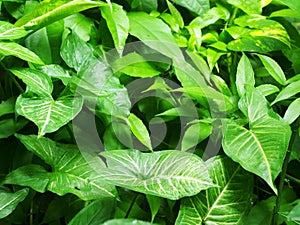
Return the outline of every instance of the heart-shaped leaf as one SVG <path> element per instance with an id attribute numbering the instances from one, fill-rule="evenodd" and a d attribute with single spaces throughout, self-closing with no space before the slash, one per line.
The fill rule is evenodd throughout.
<path id="1" fill-rule="evenodd" d="M 147 194 L 154 195 L 175 200 L 187 196 L 191 196 L 196 194 L 203 190 L 214 186 L 209 176 L 209 174 L 204 162 L 196 155 L 189 153 L 172 150 L 149 153 L 143 153 L 137 150 L 117 150 L 100 153 L 105 157 L 107 162 L 107 169 L 103 171 L 101 178 L 113 184 Z"/>

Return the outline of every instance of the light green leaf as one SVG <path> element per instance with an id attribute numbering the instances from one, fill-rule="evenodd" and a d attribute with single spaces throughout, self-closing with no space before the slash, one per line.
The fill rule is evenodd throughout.
<path id="1" fill-rule="evenodd" d="M 249 59 L 248 58 L 245 54 L 243 54 L 238 64 L 236 78 L 236 84 L 238 93 L 241 97 L 243 95 L 245 91 L 244 89 L 245 85 L 249 85 L 253 87 L 254 87 L 255 83 L 255 81 L 254 72 L 251 64 Z"/>
<path id="2" fill-rule="evenodd" d="M 193 154 L 174 150 L 170 150 L 150 153 L 145 153 L 135 150 L 116 150 L 101 153 L 106 159 L 108 169 L 104 170 L 101 177 L 112 184 L 144 193 L 175 200 L 185 196 L 191 196 L 197 194 L 202 190 L 215 186 L 211 181 L 206 167 L 202 160 L 197 156 Z"/>
<path id="3" fill-rule="evenodd" d="M 276 11 L 275 11 L 270 14 L 271 19 L 273 17 L 289 17 L 300 18 L 300 14 L 299 14 L 295 11 L 291 9 L 284 9 Z"/>
<path id="4" fill-rule="evenodd" d="M 262 95 L 266 97 L 267 96 L 275 93 L 280 91 L 279 88 L 273 85 L 269 84 L 263 84 L 261 85 L 256 87 L 256 89 L 260 91 L 262 94 Z"/>
<path id="5" fill-rule="evenodd" d="M 116 72 L 121 72 L 133 77 L 140 77 L 144 78 L 147 77 L 151 77 L 159 75 L 161 72 L 156 69 L 149 63 L 140 55 L 134 52 L 132 53 L 127 54 L 121 58 L 115 60 L 111 65 L 115 73 Z"/>
<path id="6" fill-rule="evenodd" d="M 291 134 L 291 130 L 287 123 L 267 115 L 269 110 L 265 98 L 258 91 L 248 90 L 246 92 L 239 102 L 239 106 L 243 113 L 248 117 L 249 123 L 249 129 L 246 128 L 239 125 L 233 120 L 223 120 L 223 134 L 224 136 L 222 144 L 224 150 L 227 155 L 235 161 L 239 163 L 245 169 L 259 176 L 266 181 L 276 194 L 277 190 L 273 182 L 281 171 L 282 166 L 286 153 Z"/>
<path id="7" fill-rule="evenodd" d="M 182 17 L 180 13 L 173 4 L 172 4 L 167 0 L 167 3 L 169 10 L 176 21 L 180 28 L 183 28 L 184 26 L 184 22 Z"/>
<path id="8" fill-rule="evenodd" d="M 64 18 L 75 13 L 89 9 L 106 5 L 106 3 L 93 1 L 89 0 L 84 0 L 62 1 L 56 1 L 48 1 L 42 2 L 33 10 L 28 14 L 25 15 L 17 21 L 15 25 L 24 27 L 29 30 L 37 30 L 50 24 L 54 22 Z"/>
<path id="9" fill-rule="evenodd" d="M 138 38 L 147 45 L 157 51 L 173 59 L 177 59 L 176 61 L 183 59 L 183 56 L 180 49 L 177 45 L 169 27 L 161 20 L 157 18 L 151 16 L 143 12 L 129 12 L 128 16 L 130 23 L 130 34 Z"/>
<path id="10" fill-rule="evenodd" d="M 135 115 L 131 113 L 128 118 L 128 120 L 127 122 L 132 132 L 138 140 L 150 150 L 152 150 L 151 142 L 149 134 L 147 129 L 142 120 L 140 119 Z"/>
<path id="11" fill-rule="evenodd" d="M 27 35 L 29 33 L 26 31 L 22 28 L 16 27 L 13 25 L 9 23 L 4 21 L 0 21 L 0 40 L 9 40 L 18 39 L 23 37 Z"/>
<path id="12" fill-rule="evenodd" d="M 26 61 L 41 65 L 45 64 L 44 63 L 37 55 L 28 49 L 14 42 L 0 42 L 0 54 L 2 54 L 4 56 L 9 56 L 11 55 L 17 57 Z"/>
<path id="13" fill-rule="evenodd" d="M 292 124 L 300 115 L 300 98 L 298 98 L 291 103 L 286 111 L 283 119 L 290 124 Z"/>
<path id="14" fill-rule="evenodd" d="M 102 224 L 103 225 L 156 225 L 156 224 L 143 221 L 134 219 L 112 219 L 114 220 L 110 220 Z"/>
<path id="15" fill-rule="evenodd" d="M 156 216 L 160 209 L 162 202 L 162 198 L 156 196 L 150 195 L 146 195 L 147 201 L 149 205 L 151 212 L 151 222 L 153 223 L 154 220 Z"/>
<path id="16" fill-rule="evenodd" d="M 288 220 L 291 220 L 299 223 L 300 221 L 300 202 L 295 206 L 293 208 L 288 215 Z"/>
<path id="17" fill-rule="evenodd" d="M 276 61 L 269 57 L 264 55 L 257 54 L 257 55 L 260 59 L 262 62 L 264 66 L 272 77 L 279 83 L 282 85 L 285 85 L 286 83 L 286 78 L 280 66 Z"/>
<path id="18" fill-rule="evenodd" d="M 50 191 L 59 195 L 64 195 L 68 193 L 72 193 L 84 200 L 91 200 L 106 197 L 114 197 L 114 187 L 105 183 L 99 177 L 100 170 L 104 169 L 104 164 L 102 160 L 97 157 L 88 156 L 85 152 L 85 159 L 75 145 L 61 144 L 44 137 L 38 138 L 34 135 L 16 135 L 29 151 L 38 156 L 51 166 L 53 172 L 49 172 L 39 165 L 27 165 L 11 172 L 6 178 L 4 182 L 7 184 L 17 184 L 23 186 L 28 186 L 40 192 Z"/>
<path id="19" fill-rule="evenodd" d="M 92 47 L 82 40 L 73 32 L 67 36 L 64 40 L 62 44 L 60 52 L 61 56 L 65 62 L 69 67 L 73 68 L 77 71 L 80 71 L 81 67 L 83 67 L 95 58 L 93 54 L 93 50 Z"/>
<path id="20" fill-rule="evenodd" d="M 210 6 L 209 0 L 172 0 L 174 3 L 184 7 L 195 13 L 199 15 L 202 15 L 205 11 L 209 10 Z"/>
<path id="21" fill-rule="evenodd" d="M 112 218 L 113 218 L 115 209 L 115 200 L 113 199 L 103 199 L 105 198 L 98 200 L 94 201 L 87 206 L 83 208 L 80 212 L 76 214 L 68 224 L 69 225 L 98 225 Z"/>
<path id="22" fill-rule="evenodd" d="M 240 0 L 227 0 L 228 3 L 233 5 L 238 8 L 239 8 L 249 15 L 254 14 L 261 14 L 262 12 L 262 7 L 261 0 L 246 0 L 248 1 Z"/>
<path id="23" fill-rule="evenodd" d="M 126 41 L 128 35 L 129 27 L 129 20 L 122 6 L 119 5 L 114 3 L 110 3 L 109 5 L 101 7 L 101 12 L 103 17 L 106 21 L 108 28 L 109 29 L 114 41 L 115 46 L 120 55 L 122 54 Z"/>
<path id="24" fill-rule="evenodd" d="M 13 212 L 20 202 L 21 202 L 25 199 L 29 192 L 29 189 L 27 188 L 23 189 L 22 189 L 14 193 L 12 193 L 6 192 L 0 189 L 0 219 L 4 218 Z"/>
<path id="25" fill-rule="evenodd" d="M 292 83 L 287 86 L 282 90 L 280 92 L 277 96 L 275 100 L 272 102 L 272 106 L 273 105 L 278 102 L 284 100 L 288 99 L 293 96 L 300 92 L 300 80 L 297 81 Z"/>
<path id="26" fill-rule="evenodd" d="M 199 193 L 198 195 L 182 199 L 181 202 L 179 214 L 175 224 L 180 225 L 216 224 L 220 225 L 233 224 L 243 224 L 242 219 L 251 206 L 251 201 L 253 189 L 253 179 L 252 175 L 244 170 L 237 164 L 233 162 L 228 157 L 215 157 L 206 162 L 211 176 L 213 180 L 219 187 L 213 187 Z"/>
<path id="27" fill-rule="evenodd" d="M 185 151 L 193 147 L 204 140 L 205 139 L 212 133 L 212 125 L 204 122 L 197 122 L 188 127 L 184 134 L 181 145 L 181 150 L 184 151 Z"/>
<path id="28" fill-rule="evenodd" d="M 53 90 L 53 85 L 50 77 L 44 73 L 40 71 L 34 69 L 26 68 L 22 68 L 18 69 L 14 69 L 10 70 L 13 74 L 23 81 L 27 86 L 27 92 L 33 93 L 41 97 L 51 97 L 51 94 Z"/>
<path id="29" fill-rule="evenodd" d="M 16 103 L 16 112 L 21 115 L 35 123 L 39 129 L 39 136 L 43 136 L 47 133 L 50 133 L 56 131 L 63 126 L 73 119 L 81 110 L 83 103 L 82 97 L 75 97 L 69 96 L 61 97 L 55 100 L 51 97 L 36 97 L 28 98 L 23 96 L 19 96 Z"/>
<path id="30" fill-rule="evenodd" d="M 39 68 L 42 71 L 50 77 L 58 79 L 62 81 L 64 85 L 66 85 L 70 82 L 71 78 L 71 74 L 66 70 L 64 68 L 57 64 L 52 64 L 50 65 L 46 65 Z"/>
<path id="31" fill-rule="evenodd" d="M 196 66 L 197 68 L 205 78 L 206 80 L 206 81 L 210 82 L 210 78 L 211 74 L 210 68 L 208 66 L 206 61 L 198 54 L 194 52 L 190 51 L 186 51 L 186 52 Z"/>
<path id="32" fill-rule="evenodd" d="M 297 0 L 277 0 L 282 4 L 283 4 L 287 6 L 298 13 L 299 15 L 300 13 L 300 2 Z"/>

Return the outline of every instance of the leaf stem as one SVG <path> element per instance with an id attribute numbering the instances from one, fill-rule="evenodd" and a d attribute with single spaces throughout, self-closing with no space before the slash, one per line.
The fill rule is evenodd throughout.
<path id="1" fill-rule="evenodd" d="M 297 133 L 292 128 L 292 135 L 289 143 L 289 147 L 285 158 L 284 161 L 281 174 L 280 173 L 280 177 L 278 189 L 278 195 L 276 200 L 276 204 L 274 208 L 272 222 L 271 224 L 274 225 L 278 225 L 279 209 L 280 211 L 281 200 L 284 184 L 285 178 L 286 178 L 289 161 L 293 147 L 293 144 L 295 140 L 296 136 Z"/>
<path id="2" fill-rule="evenodd" d="M 286 174 L 286 178 L 287 178 L 292 181 L 296 183 L 300 184 L 300 179 L 298 179 L 288 174 Z"/>

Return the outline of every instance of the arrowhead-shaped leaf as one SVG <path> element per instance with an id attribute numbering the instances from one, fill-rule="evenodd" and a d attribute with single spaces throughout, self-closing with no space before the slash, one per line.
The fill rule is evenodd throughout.
<path id="1" fill-rule="evenodd" d="M 214 183 L 220 187 L 213 187 L 199 193 L 198 195 L 182 199 L 181 202 L 179 214 L 176 223 L 177 225 L 186 224 L 190 225 L 207 224 L 216 224 L 220 225 L 233 224 L 242 224 L 241 220 L 250 207 L 251 205 L 251 199 L 253 188 L 253 176 L 248 172 L 243 169 L 237 164 L 227 157 L 215 157 L 206 162 L 209 169 L 210 175 Z"/>
<path id="2" fill-rule="evenodd" d="M 223 134 L 224 136 L 222 145 L 226 154 L 235 161 L 239 163 L 245 169 L 259 176 L 265 180 L 276 194 L 277 190 L 273 182 L 281 170 L 288 146 L 289 141 L 291 134 L 291 130 L 287 123 L 274 117 L 269 116 L 266 101 L 259 91 L 248 90 L 239 102 L 239 107 L 248 118 L 249 122 L 249 129 L 241 126 L 232 120 L 223 120 Z"/>
<path id="3" fill-rule="evenodd" d="M 113 197 L 115 193 L 113 186 L 106 183 L 101 179 L 99 177 L 99 171 L 94 170 L 96 168 L 100 169 L 105 167 L 103 161 L 96 157 L 90 157 L 88 162 L 82 155 L 75 145 L 71 145 L 58 143 L 44 137 L 38 138 L 34 135 L 24 136 L 26 135 L 16 135 L 29 151 L 38 156 L 51 166 L 53 172 L 49 172 L 41 166 L 37 165 L 28 165 L 19 168 L 11 172 L 5 179 L 4 183 L 9 184 L 15 184 L 24 186 L 28 186 L 39 192 L 51 191 L 59 195 L 64 195 L 68 193 L 72 193 L 84 200 L 88 200 L 97 199 L 103 197 Z"/>
<path id="4" fill-rule="evenodd" d="M 117 150 L 100 153 L 107 159 L 107 169 L 103 171 L 102 178 L 115 185 L 131 189 L 135 191 L 158 196 L 175 200 L 187 196 L 191 196 L 196 194 L 203 190 L 214 186 L 209 176 L 209 174 L 204 162 L 196 155 L 189 153 L 171 150 L 149 153 L 143 153 L 137 150 Z"/>
<path id="5" fill-rule="evenodd" d="M 14 193 L 11 193 L 0 190 L 0 219 L 4 218 L 14 211 L 18 204 L 24 200 L 28 194 L 29 190 L 29 189 L 25 188 L 27 189 L 22 189 Z"/>

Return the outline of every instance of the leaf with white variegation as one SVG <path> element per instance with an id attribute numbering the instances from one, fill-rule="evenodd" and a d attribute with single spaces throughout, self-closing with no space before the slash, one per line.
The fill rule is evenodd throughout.
<path id="1" fill-rule="evenodd" d="M 39 129 L 39 136 L 43 136 L 47 133 L 50 133 L 56 131 L 63 126 L 73 119 L 81 110 L 83 103 L 82 97 L 74 97 L 68 96 L 59 98 L 55 100 L 51 97 L 38 97 L 28 98 L 21 96 L 19 96 L 16 102 L 16 112 L 21 115 L 35 123 Z"/>
<path id="2" fill-rule="evenodd" d="M 9 56 L 11 55 L 17 57 L 26 61 L 41 65 L 44 65 L 44 63 L 35 53 L 24 47 L 14 42 L 0 42 L 0 54 L 4 56 Z"/>
<path id="3" fill-rule="evenodd" d="M 39 165 L 26 165 L 15 170 L 8 174 L 4 182 L 7 184 L 15 184 L 23 186 L 28 186 L 39 192 L 50 191 L 59 195 L 64 195 L 68 193 L 72 193 L 84 200 L 89 200 L 98 199 L 104 197 L 115 197 L 115 190 L 114 186 L 108 184 L 99 178 L 99 173 L 105 166 L 102 160 L 97 157 L 88 156 L 85 152 L 85 158 L 75 145 L 66 144 L 62 144 L 43 137 L 39 138 L 34 135 L 15 135 L 25 146 L 29 150 L 42 159 L 51 166 L 53 172 L 48 172 L 46 169 Z"/>
<path id="4" fill-rule="evenodd" d="M 110 3 L 109 5 L 101 7 L 101 12 L 103 17 L 106 21 L 107 24 L 114 41 L 115 46 L 119 53 L 121 55 L 125 45 L 128 34 L 129 28 L 129 20 L 122 6 L 119 5 L 114 3 Z"/>
<path id="5" fill-rule="evenodd" d="M 215 186 L 212 182 L 205 164 L 199 157 L 191 153 L 177 151 L 175 150 L 171 150 L 149 153 L 143 153 L 137 150 L 115 150 L 101 153 L 106 159 L 107 165 L 107 169 L 102 171 L 101 177 L 112 184 L 133 190 L 142 193 L 149 194 L 174 200 L 187 196 L 195 195 L 201 191 Z"/>
<path id="6" fill-rule="evenodd" d="M 242 224 L 242 219 L 251 206 L 251 200 L 253 189 L 253 176 L 248 172 L 243 169 L 237 164 L 227 157 L 221 156 L 213 158 L 206 162 L 211 177 L 214 183 L 220 187 L 213 187 L 201 192 L 197 195 L 182 199 L 179 214 L 175 224 L 182 225 L 214 224 L 222 225 L 231 224 Z"/>
<path id="7" fill-rule="evenodd" d="M 239 102 L 239 106 L 241 110 L 249 120 L 249 128 L 246 128 L 229 119 L 223 120 L 223 140 L 222 145 L 225 152 L 228 156 L 238 163 L 245 169 L 259 176 L 266 181 L 276 194 L 277 190 L 273 182 L 281 171 L 282 166 L 287 150 L 289 141 L 291 134 L 291 130 L 287 123 L 274 117 L 274 115 L 270 116 L 266 100 L 258 90 L 248 89 Z"/>
<path id="8" fill-rule="evenodd" d="M 18 205 L 21 202 L 25 199 L 29 192 L 29 189 L 27 188 L 23 189 L 22 189 L 14 193 L 11 193 L 4 191 L 0 189 L 0 219 L 4 218 L 14 211 L 15 209 Z"/>

